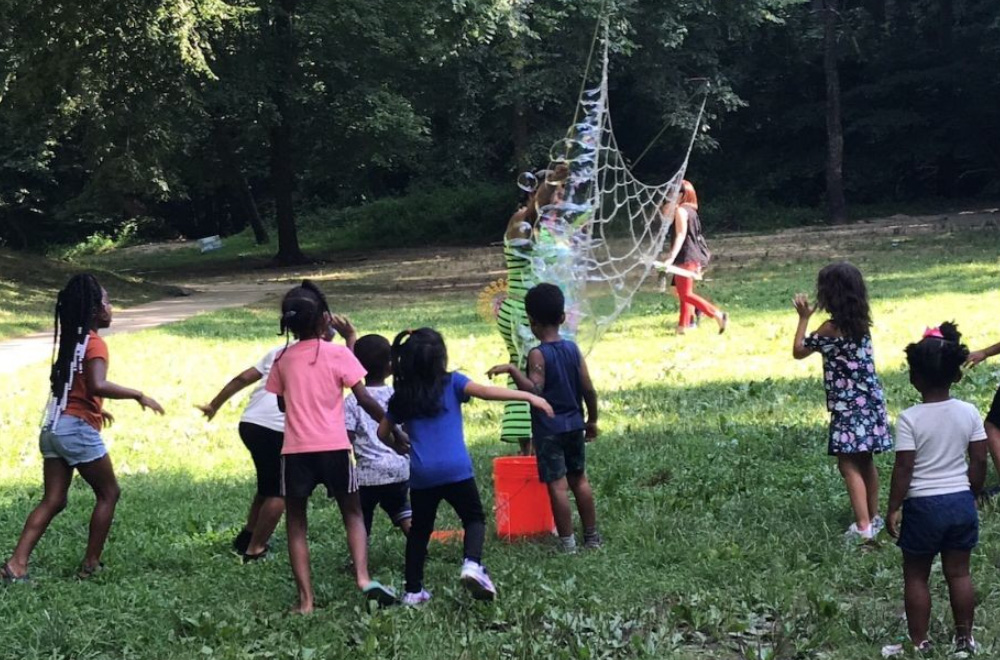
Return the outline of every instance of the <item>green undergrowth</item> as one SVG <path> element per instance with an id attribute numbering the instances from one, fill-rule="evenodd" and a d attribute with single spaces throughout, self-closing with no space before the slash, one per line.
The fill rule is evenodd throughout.
<path id="1" fill-rule="evenodd" d="M 600 393 L 602 435 L 587 451 L 606 548 L 572 557 L 558 555 L 551 540 L 507 544 L 490 536 L 484 557 L 501 594 L 494 606 L 473 603 L 458 587 L 459 546 L 434 543 L 429 554 L 427 585 L 435 596 L 426 608 L 368 611 L 343 568 L 347 553 L 336 507 L 317 495 L 312 502 L 310 536 L 319 610 L 309 618 L 285 615 L 296 595 L 279 529 L 274 560 L 244 567 L 227 551 L 253 492 L 252 466 L 235 432 L 241 405 L 230 404 L 209 424 L 193 408 L 275 344 L 276 310 L 261 306 L 200 316 L 176 325 L 110 339 L 112 378 L 150 393 L 169 410 L 163 419 L 144 414 L 133 403 L 109 402 L 119 422 L 106 433 L 124 492 L 105 558 L 110 569 L 87 584 L 71 579 L 84 547 L 91 496 L 85 484 L 75 483 L 68 508 L 41 542 L 33 559 L 34 586 L 0 588 L 1 658 L 509 658 L 844 659 L 878 657 L 879 647 L 905 634 L 899 552 L 885 539 L 869 552 L 845 545 L 842 535 L 852 517 L 836 466 L 825 454 L 826 415 L 818 359 L 791 360 L 792 294 L 811 290 L 820 260 L 720 266 L 699 289 L 730 312 L 733 324 L 724 336 L 707 326 L 678 339 L 666 331 L 675 321 L 675 303 L 650 289 L 639 293 L 630 311 L 591 349 L 588 362 Z M 909 241 L 894 248 L 881 238 L 850 255 L 868 275 L 875 317 L 874 344 L 892 415 L 917 401 L 904 369 L 903 348 L 928 326 L 954 318 L 975 348 L 997 340 L 998 236 L 964 234 Z M 349 314 L 362 331 L 392 335 L 401 328 L 431 324 L 446 336 L 451 364 L 483 382 L 485 369 L 505 358 L 497 332 L 476 317 L 472 295 L 389 303 L 331 288 L 338 310 Z M 7 553 L 41 490 L 35 428 L 44 392 L 44 368 L 20 370 L 0 393 L 0 431 L 7 442 L 0 458 L 0 549 Z M 972 568 L 979 604 L 976 635 L 988 658 L 1000 648 L 994 622 L 1000 614 L 1000 511 L 987 507 Z M 495 441 L 503 406 L 475 401 L 465 410 L 465 427 L 485 505 L 492 509 L 492 459 L 511 450 Z M 404 540 L 379 512 L 370 550 L 373 575 L 400 588 Z M 999 364 L 987 363 L 969 374 L 953 393 L 984 409 L 995 389 Z M 934 574 L 932 636 L 945 658 L 951 620 L 942 578 Z M 458 528 L 456 516 L 443 508 L 437 527 Z M 892 456 L 878 458 L 886 492 Z"/>

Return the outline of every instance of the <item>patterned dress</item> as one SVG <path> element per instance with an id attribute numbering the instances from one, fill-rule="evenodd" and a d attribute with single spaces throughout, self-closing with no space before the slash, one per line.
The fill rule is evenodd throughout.
<path id="1" fill-rule="evenodd" d="M 508 274 L 508 289 L 507 296 L 500 306 L 497 324 L 499 331 L 505 342 L 510 358 L 510 362 L 523 371 L 527 371 L 527 354 L 538 343 L 532 334 L 524 305 L 524 298 L 527 291 L 532 285 L 529 281 L 531 272 L 529 259 L 519 249 L 505 240 L 504 245 L 504 253 Z M 530 405 L 525 402 L 506 402 L 502 419 L 501 440 L 509 443 L 531 438 L 531 424 Z M 512 379 L 508 377 L 508 388 L 517 389 Z"/>
<path id="2" fill-rule="evenodd" d="M 828 454 L 833 455 L 872 452 L 877 453 L 892 450 L 893 445 L 889 427 L 883 390 L 875 370 L 871 338 L 867 334 L 860 342 L 847 337 L 824 337 L 814 333 L 804 339 L 805 347 L 821 352 L 823 358 L 824 384 L 827 395 L 827 406 L 831 415 Z"/>

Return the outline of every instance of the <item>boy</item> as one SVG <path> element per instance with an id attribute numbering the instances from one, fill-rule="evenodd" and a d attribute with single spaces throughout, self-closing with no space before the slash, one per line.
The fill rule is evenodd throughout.
<path id="1" fill-rule="evenodd" d="M 528 376 L 511 364 L 494 366 L 488 375 L 509 374 L 519 389 L 541 395 L 554 409 L 556 416 L 549 418 L 532 410 L 532 432 L 540 479 L 547 487 L 559 537 L 565 552 L 574 553 L 577 548 L 567 490 L 573 490 L 584 531 L 584 547 L 597 548 L 603 544 L 596 525 L 596 514 L 593 494 L 585 472 L 585 443 L 598 435 L 597 397 L 584 359 L 576 344 L 560 337 L 559 328 L 565 320 L 565 298 L 556 285 L 542 283 L 529 290 L 525 297 L 525 307 L 533 334 L 542 343 L 528 353 Z M 587 412 L 586 422 L 583 415 L 583 404 Z"/>
<path id="2" fill-rule="evenodd" d="M 346 398 L 345 415 L 348 436 L 354 448 L 357 462 L 359 491 L 366 530 L 370 537 L 375 507 L 380 505 L 394 523 L 405 535 L 409 534 L 412 515 L 408 497 L 409 461 L 407 456 L 401 455 L 379 440 L 377 436 L 377 423 L 361 409 L 355 396 L 351 394 Z M 365 385 L 370 395 L 386 410 L 394 389 L 384 382 L 391 372 L 391 346 L 387 339 L 379 335 L 369 334 L 358 339 L 354 348 L 355 355 L 367 372 Z"/>

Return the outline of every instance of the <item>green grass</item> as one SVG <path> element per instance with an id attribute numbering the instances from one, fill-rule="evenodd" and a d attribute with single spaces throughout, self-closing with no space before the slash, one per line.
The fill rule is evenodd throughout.
<path id="1" fill-rule="evenodd" d="M 275 560 L 243 568 L 226 549 L 241 521 L 252 490 L 252 468 L 235 432 L 240 406 L 230 405 L 208 424 L 193 409 L 275 343 L 275 310 L 260 307 L 201 316 L 177 325 L 111 339 L 111 378 L 149 392 L 168 408 L 167 418 L 144 415 L 133 403 L 110 403 L 119 423 L 106 433 L 124 492 L 106 555 L 110 570 L 87 584 L 72 579 L 83 548 L 92 497 L 84 483 L 74 483 L 69 509 L 55 522 L 33 556 L 34 587 L 0 588 L 1 658 L 818 658 L 851 660 L 877 656 L 879 647 L 904 634 L 899 553 L 889 542 L 869 553 L 845 546 L 841 534 L 852 519 L 842 483 L 824 448 L 826 420 L 818 357 L 796 363 L 789 354 L 795 318 L 790 302 L 795 291 L 810 291 L 821 261 L 796 258 L 720 266 L 701 289 L 732 314 L 732 328 L 720 337 L 709 326 L 680 339 L 665 332 L 675 320 L 674 303 L 648 291 L 590 353 L 589 364 L 600 393 L 603 435 L 588 451 L 606 549 L 569 558 L 555 554 L 551 542 L 508 544 L 489 538 L 485 558 L 501 593 L 495 606 L 474 605 L 457 587 L 459 548 L 432 544 L 426 581 L 436 597 L 425 609 L 369 612 L 341 567 L 347 554 L 336 508 L 319 496 L 313 499 L 310 535 L 319 609 L 312 617 L 286 616 L 295 594 L 280 530 Z M 999 237 L 995 234 L 936 235 L 891 245 L 889 239 L 865 239 L 843 249 L 868 276 L 876 320 L 875 352 L 893 416 L 917 400 L 904 372 L 903 347 L 930 325 L 954 318 L 975 348 L 1000 339 L 996 322 Z M 418 324 L 438 327 L 447 338 L 451 364 L 476 378 L 505 356 L 496 331 L 476 318 L 471 295 L 400 302 L 349 294 L 351 285 L 330 282 L 331 292 L 363 332 L 392 333 Z M 41 490 L 35 428 L 44 395 L 45 369 L 36 366 L 16 374 L 0 394 L 0 430 L 6 446 L 0 458 L 0 545 L 7 553 Z M 973 556 L 973 577 L 979 599 L 977 636 L 988 656 L 1000 649 L 1000 637 L 992 623 L 1000 614 L 1000 511 L 984 511 L 981 544 Z M 492 506 L 491 459 L 510 450 L 495 442 L 502 406 L 477 401 L 466 409 L 465 426 L 485 504 Z M 399 586 L 404 542 L 379 513 L 372 542 L 371 564 L 374 576 Z M 972 372 L 953 392 L 984 409 L 995 388 L 997 363 Z M 943 580 L 935 573 L 932 633 L 944 658 L 951 626 Z M 891 455 L 878 459 L 887 491 Z M 459 526 L 448 511 L 439 517 L 440 529 Z"/>
<path id="2" fill-rule="evenodd" d="M 131 277 L 115 275 L 100 268 L 96 269 L 47 259 L 39 255 L 14 252 L 0 249 L 0 340 L 44 329 L 50 330 L 56 295 L 71 276 L 84 270 L 92 270 L 111 293 L 114 305 L 131 306 L 170 295 L 171 291 L 168 287 L 151 284 Z"/>

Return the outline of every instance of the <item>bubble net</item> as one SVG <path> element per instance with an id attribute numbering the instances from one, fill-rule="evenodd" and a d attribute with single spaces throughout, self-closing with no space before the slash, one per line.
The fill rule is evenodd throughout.
<path id="1" fill-rule="evenodd" d="M 664 249 L 679 193 L 704 108 L 703 102 L 681 166 L 667 182 L 649 185 L 636 178 L 617 146 L 608 105 L 608 51 L 605 43 L 600 85 L 582 91 L 574 120 L 565 137 L 551 147 L 549 168 L 536 184 L 555 186 L 551 202 L 537 208 L 538 218 L 530 248 L 522 248 L 522 254 L 531 261 L 531 283 L 549 282 L 560 286 L 566 298 L 566 321 L 562 328 L 563 337 L 576 340 L 587 351 L 628 307 Z"/>

